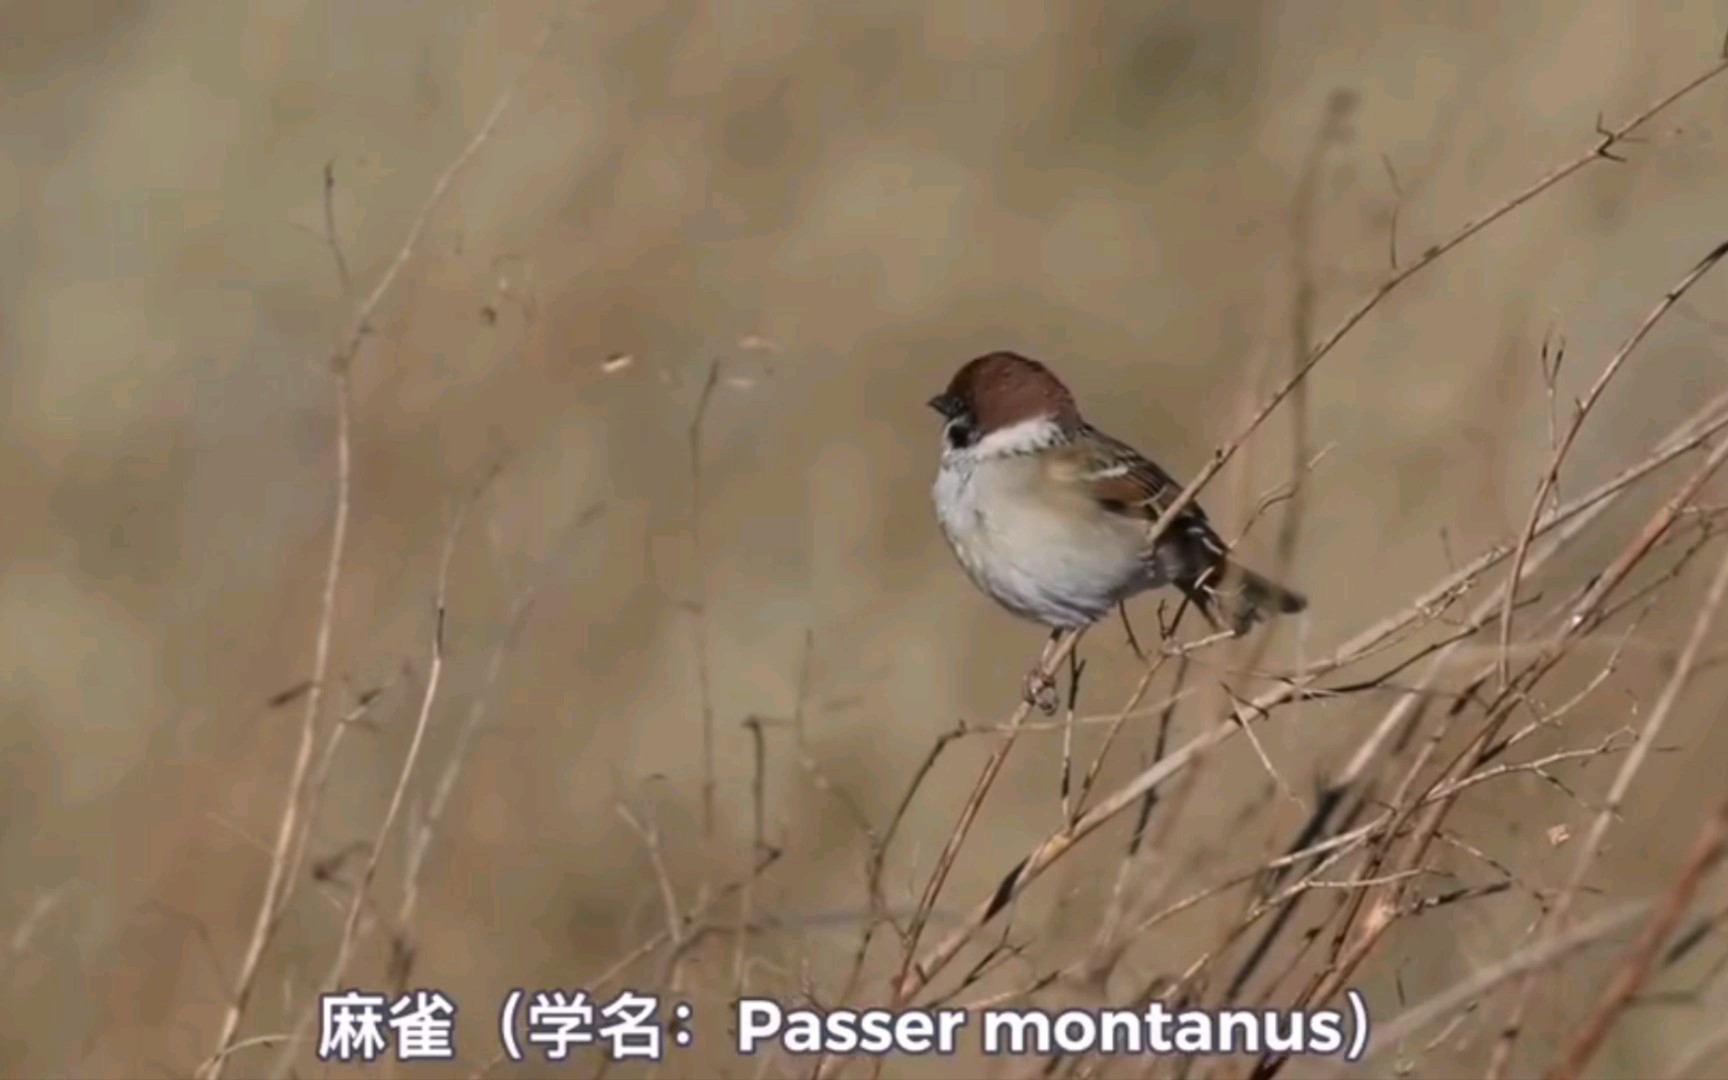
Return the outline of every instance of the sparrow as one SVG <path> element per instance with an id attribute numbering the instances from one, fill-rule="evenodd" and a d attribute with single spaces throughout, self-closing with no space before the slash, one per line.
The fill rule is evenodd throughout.
<path id="1" fill-rule="evenodd" d="M 927 404 L 943 417 L 941 457 L 932 492 L 936 516 L 946 541 L 974 584 L 1012 613 L 1052 629 L 1045 657 L 1062 632 L 1089 626 L 1135 594 L 1172 585 L 1216 628 L 1239 636 L 1269 615 L 1301 612 L 1308 603 L 1302 595 L 1235 564 L 1198 502 L 1190 502 L 1159 538 L 1150 535 L 1153 524 L 1181 493 L 1182 485 L 1133 447 L 1095 428 L 1082 417 L 1071 391 L 1044 363 L 1003 350 L 969 360 Z"/>

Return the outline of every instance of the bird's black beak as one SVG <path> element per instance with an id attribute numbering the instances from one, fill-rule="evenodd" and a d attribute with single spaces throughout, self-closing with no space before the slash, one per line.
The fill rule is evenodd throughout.
<path id="1" fill-rule="evenodd" d="M 941 393 L 930 398 L 926 404 L 945 418 L 952 419 L 961 412 L 961 403 L 957 397 L 948 393 Z"/>

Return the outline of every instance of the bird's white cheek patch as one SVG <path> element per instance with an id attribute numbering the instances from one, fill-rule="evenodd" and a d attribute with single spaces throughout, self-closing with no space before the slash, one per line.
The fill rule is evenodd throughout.
<path id="1" fill-rule="evenodd" d="M 1034 418 L 994 430 L 980 438 L 970 451 L 972 458 L 979 460 L 1024 454 L 1047 448 L 1061 441 L 1063 437 L 1061 429 L 1048 419 Z"/>

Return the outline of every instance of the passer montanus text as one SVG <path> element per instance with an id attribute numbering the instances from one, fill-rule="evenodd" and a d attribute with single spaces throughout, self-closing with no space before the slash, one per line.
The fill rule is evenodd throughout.
<path id="1" fill-rule="evenodd" d="M 967 362 L 928 404 L 945 418 L 941 459 L 933 490 L 936 514 L 946 539 L 973 582 L 1011 612 L 1060 632 L 1087 626 L 1136 593 L 1173 584 L 1210 621 L 1240 635 L 1268 614 L 1300 612 L 1306 598 L 1234 563 L 1198 503 L 1190 503 L 1155 542 L 1149 530 L 1183 487 L 1140 452 L 1087 424 L 1067 387 L 1042 363 L 1010 352 L 995 352 Z"/>

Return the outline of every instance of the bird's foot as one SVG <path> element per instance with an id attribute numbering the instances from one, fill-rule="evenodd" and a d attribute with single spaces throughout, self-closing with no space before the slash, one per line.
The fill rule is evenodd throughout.
<path id="1" fill-rule="evenodd" d="M 1057 712 L 1058 702 L 1056 679 L 1044 671 L 1042 665 L 1033 668 L 1028 672 L 1023 685 L 1023 698 L 1025 702 L 1035 706 L 1046 715 L 1053 715 Z"/>

